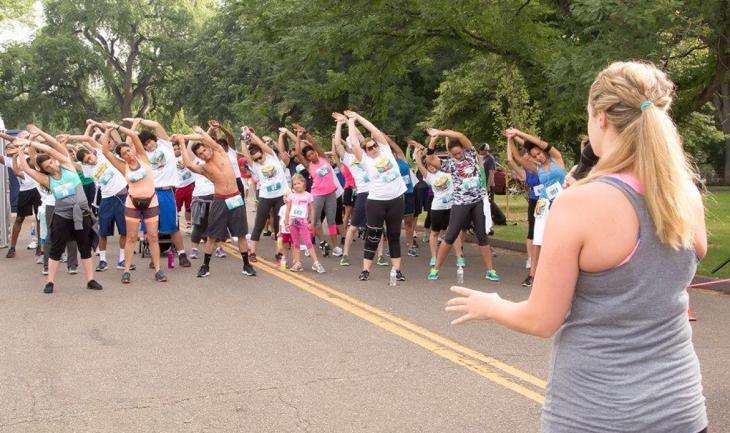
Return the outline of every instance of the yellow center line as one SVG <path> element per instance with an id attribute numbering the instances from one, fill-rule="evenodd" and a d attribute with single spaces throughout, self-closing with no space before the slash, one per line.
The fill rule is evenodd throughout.
<path id="1" fill-rule="evenodd" d="M 279 278 L 344 310 L 381 328 L 422 347 L 431 352 L 466 368 L 497 384 L 515 392 L 540 404 L 544 404 L 544 396 L 488 368 L 493 367 L 542 389 L 546 387 L 546 382 L 523 371 L 499 361 L 398 317 L 358 300 L 318 282 L 297 274 L 280 271 L 275 264 L 259 257 L 256 267 Z M 240 257 L 238 250 L 226 244 L 225 247 L 232 255 Z"/>

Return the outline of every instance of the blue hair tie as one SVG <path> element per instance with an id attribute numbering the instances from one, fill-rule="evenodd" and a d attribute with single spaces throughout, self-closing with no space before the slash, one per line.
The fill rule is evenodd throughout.
<path id="1" fill-rule="evenodd" d="M 641 111 L 644 112 L 647 107 L 652 106 L 654 105 L 652 101 L 647 100 L 643 102 L 640 107 Z"/>

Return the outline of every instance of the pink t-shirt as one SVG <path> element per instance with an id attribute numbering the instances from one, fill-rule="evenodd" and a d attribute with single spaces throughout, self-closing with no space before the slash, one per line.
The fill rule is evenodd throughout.
<path id="1" fill-rule="evenodd" d="M 334 175 L 333 170 L 326 158 L 320 157 L 317 163 L 309 163 L 308 171 L 313 180 L 313 184 L 311 190 L 312 194 L 319 196 L 327 195 L 337 190 L 337 187 L 335 183 L 336 179 Z"/>
<path id="2" fill-rule="evenodd" d="M 311 193 L 305 191 L 302 193 L 290 193 L 287 198 L 287 202 L 291 203 L 289 214 L 290 223 L 294 218 L 308 220 L 309 208 L 309 204 L 313 202 L 313 197 Z"/>
<path id="3" fill-rule="evenodd" d="M 342 164 L 342 168 L 341 169 L 344 176 L 346 182 L 344 186 L 346 188 L 355 188 L 355 181 L 353 176 L 348 166 L 344 164 Z"/>

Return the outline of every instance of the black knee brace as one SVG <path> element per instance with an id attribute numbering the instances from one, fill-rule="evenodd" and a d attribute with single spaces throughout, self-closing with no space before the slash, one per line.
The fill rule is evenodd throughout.
<path id="1" fill-rule="evenodd" d="M 368 226 L 366 235 L 365 239 L 364 252 L 364 258 L 369 260 L 373 260 L 375 256 L 377 249 L 383 233 L 383 227 L 375 228 Z"/>

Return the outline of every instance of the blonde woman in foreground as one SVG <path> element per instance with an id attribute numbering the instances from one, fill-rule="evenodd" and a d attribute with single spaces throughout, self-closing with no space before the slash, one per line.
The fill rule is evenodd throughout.
<path id="1" fill-rule="evenodd" d="M 543 433 L 630 432 L 655 433 L 698 433 L 707 431 L 707 418 L 699 362 L 692 345 L 692 331 L 687 320 L 688 298 L 687 287 L 695 273 L 698 260 L 706 254 L 707 244 L 702 198 L 693 184 L 695 173 L 688 163 L 676 128 L 669 114 L 674 85 L 665 74 L 649 63 L 614 63 L 600 73 L 590 88 L 587 110 L 590 141 L 600 160 L 590 175 L 561 194 L 552 206 L 538 269 L 529 299 L 520 303 L 501 299 L 498 294 L 451 287 L 460 296 L 449 300 L 446 310 L 463 314 L 451 323 L 457 324 L 474 319 L 492 320 L 520 332 L 547 338 L 555 334 L 550 372 L 542 418 Z"/>

